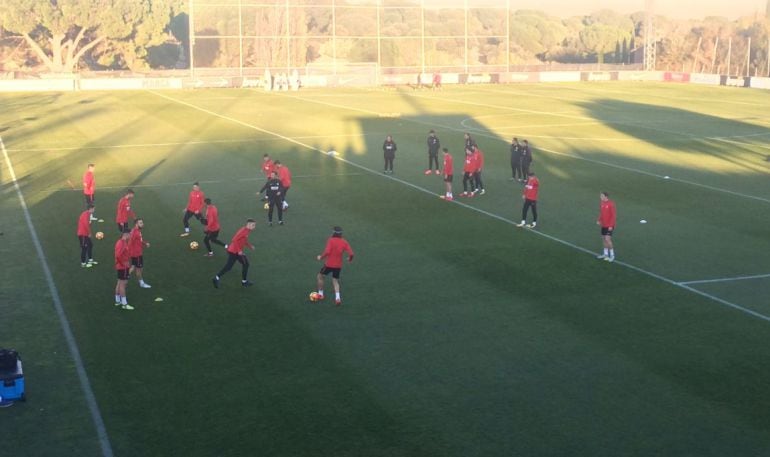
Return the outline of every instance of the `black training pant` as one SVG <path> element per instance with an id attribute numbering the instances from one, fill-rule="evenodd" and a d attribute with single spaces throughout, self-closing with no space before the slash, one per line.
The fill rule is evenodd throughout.
<path id="1" fill-rule="evenodd" d="M 521 165 L 522 177 L 523 179 L 527 179 L 530 167 L 531 161 L 522 161 Z"/>
<path id="2" fill-rule="evenodd" d="M 481 175 L 483 173 L 480 171 L 474 173 L 475 189 L 479 190 L 484 189 L 484 188 Z"/>
<path id="3" fill-rule="evenodd" d="M 430 153 L 429 151 L 429 162 L 428 169 L 430 170 L 432 167 L 435 162 L 435 166 L 436 170 L 439 170 L 438 153 Z"/>
<path id="4" fill-rule="evenodd" d="M 208 252 L 212 252 L 212 248 L 210 243 L 212 242 L 219 245 L 224 247 L 226 244 L 218 240 L 219 230 L 215 231 L 210 231 L 212 232 L 207 231 L 204 239 L 204 243 L 208 251 Z"/>
<path id="5" fill-rule="evenodd" d="M 224 274 L 231 270 L 234 265 L 236 261 L 242 264 L 242 279 L 246 282 L 249 267 L 249 263 L 248 258 L 244 255 L 234 254 L 228 251 L 228 259 L 224 267 L 220 271 L 217 275 L 220 279 Z"/>
<path id="6" fill-rule="evenodd" d="M 92 255 L 92 247 L 93 245 L 90 236 L 78 236 L 79 242 L 81 249 L 81 263 L 85 263 L 89 260 L 93 258 Z"/>
<path id="7" fill-rule="evenodd" d="M 522 171 L 521 162 L 522 161 L 511 161 L 512 178 L 516 179 L 520 179 L 524 177 L 524 175 Z"/>
<path id="8" fill-rule="evenodd" d="M 201 214 L 192 212 L 193 211 L 186 210 L 184 215 L 183 222 L 185 228 L 189 228 L 189 220 L 191 217 L 195 217 L 197 219 L 205 226 L 207 222 L 205 218 L 202 218 Z"/>
<path id="9" fill-rule="evenodd" d="M 523 206 L 522 213 L 522 220 L 526 221 L 528 210 L 531 206 L 533 217 L 533 222 L 537 222 L 537 200 L 532 200 L 526 199 Z"/>
<path id="10" fill-rule="evenodd" d="M 285 196 L 281 195 L 282 196 L 275 196 L 270 198 L 268 203 L 269 207 L 268 214 L 268 219 L 271 223 L 273 219 L 273 214 L 274 208 L 277 208 L 278 216 L 278 220 L 282 222 L 283 208 L 283 204 Z"/>
<path id="11" fill-rule="evenodd" d="M 471 189 L 470 189 L 472 192 L 474 183 L 473 174 L 470 172 L 464 172 L 463 179 L 463 190 L 467 192 L 469 187 L 468 184 L 470 184 Z"/>
<path id="12" fill-rule="evenodd" d="M 393 163 L 395 156 L 393 155 L 386 155 L 384 156 L 385 164 L 385 171 L 393 171 Z"/>

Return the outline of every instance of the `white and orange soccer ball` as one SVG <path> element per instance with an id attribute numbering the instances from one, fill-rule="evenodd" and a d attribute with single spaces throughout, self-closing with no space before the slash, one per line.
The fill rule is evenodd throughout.
<path id="1" fill-rule="evenodd" d="M 199 244 L 197 241 L 194 241 L 190 242 L 189 246 L 191 250 L 197 250 L 199 246 Z"/>
<path id="2" fill-rule="evenodd" d="M 314 291 L 309 294 L 309 298 L 311 302 L 316 302 L 320 300 L 320 295 L 316 292 Z"/>
<path id="3" fill-rule="evenodd" d="M 95 238 L 99 240 L 103 239 L 104 237 L 104 233 L 100 231 L 99 231 L 95 233 Z"/>

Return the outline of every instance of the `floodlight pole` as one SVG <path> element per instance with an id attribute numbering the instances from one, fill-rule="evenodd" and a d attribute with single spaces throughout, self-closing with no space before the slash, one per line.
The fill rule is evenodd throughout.
<path id="1" fill-rule="evenodd" d="M 731 72 L 730 73 L 731 57 L 731 51 L 732 37 L 729 37 L 728 45 L 727 64 L 727 76 L 730 76 Z"/>
<path id="2" fill-rule="evenodd" d="M 238 10 L 239 32 L 239 76 L 243 79 L 243 64 L 244 60 L 243 51 L 243 29 L 242 6 L 242 0 L 238 0 Z"/>
<path id="3" fill-rule="evenodd" d="M 746 66 L 746 76 L 749 77 L 750 75 L 750 61 L 751 41 L 751 36 L 749 36 L 748 39 L 747 47 Z"/>
<path id="4" fill-rule="evenodd" d="M 337 73 L 337 64 L 336 31 L 336 1 L 332 0 L 332 29 L 333 61 L 333 74 L 336 75 Z"/>
<path id="5" fill-rule="evenodd" d="M 507 0 L 506 3 L 506 68 L 507 72 L 510 72 L 510 17 L 511 13 L 510 6 L 510 0 Z"/>
<path id="6" fill-rule="evenodd" d="M 378 67 L 376 73 L 378 86 L 381 81 L 382 62 L 381 47 L 381 12 L 382 0 L 377 0 L 377 6 L 376 10 L 377 22 L 376 26 L 377 40 L 377 63 Z"/>
<path id="7" fill-rule="evenodd" d="M 192 78 L 194 78 L 194 49 L 195 33 L 193 8 L 194 0 L 189 0 L 188 32 L 189 48 L 189 54 L 190 76 Z"/>
<path id="8" fill-rule="evenodd" d="M 424 0 L 421 0 L 421 50 L 421 74 L 425 74 L 425 7 Z"/>
<path id="9" fill-rule="evenodd" d="M 645 71 L 654 71 L 656 64 L 656 50 L 655 39 L 654 16 L 654 0 L 646 0 L 645 3 L 646 8 L 645 19 L 645 31 L 644 54 L 644 67 Z"/>
<path id="10" fill-rule="evenodd" d="M 286 19 L 285 21 L 287 45 L 286 43 L 287 53 L 287 75 L 291 73 L 291 45 L 290 22 L 290 17 L 289 0 L 285 0 L 285 15 Z"/>
<path id="11" fill-rule="evenodd" d="M 468 0 L 464 0 L 464 57 L 464 61 L 465 73 L 468 74 Z"/>
<path id="12" fill-rule="evenodd" d="M 717 56 L 719 37 L 716 37 L 714 47 L 710 72 L 713 74 L 714 70 L 715 63 Z"/>

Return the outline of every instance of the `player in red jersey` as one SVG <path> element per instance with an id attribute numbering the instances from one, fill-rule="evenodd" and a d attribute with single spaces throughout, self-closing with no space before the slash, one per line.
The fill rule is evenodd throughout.
<path id="1" fill-rule="evenodd" d="M 447 148 L 443 148 L 443 175 L 445 186 L 445 195 L 441 197 L 449 202 L 453 200 L 452 188 L 453 174 L 453 158 L 449 152 Z"/>
<path id="2" fill-rule="evenodd" d="M 131 208 L 131 201 L 134 196 L 134 191 L 131 189 L 127 189 L 124 196 L 119 201 L 117 206 L 116 219 L 119 232 L 121 233 L 129 231 L 128 222 L 129 218 L 134 218 L 135 214 Z"/>
<path id="3" fill-rule="evenodd" d="M 212 242 L 221 246 L 226 247 L 226 244 L 217 239 L 221 228 L 219 221 L 218 210 L 216 206 L 212 204 L 211 198 L 206 198 L 204 201 L 206 205 L 206 218 L 207 223 L 205 231 L 204 243 L 207 249 L 207 253 L 203 255 L 207 257 L 212 257 L 214 254 L 210 243 Z"/>
<path id="4" fill-rule="evenodd" d="M 184 211 L 183 223 L 184 227 L 184 232 L 179 235 L 183 237 L 189 236 L 190 231 L 189 224 L 189 218 L 194 217 L 200 221 L 205 226 L 207 221 L 202 217 L 201 212 L 203 208 L 205 197 L 204 193 L 200 189 L 199 183 L 195 182 L 189 195 L 188 199 L 188 203 Z"/>
<path id="5" fill-rule="evenodd" d="M 135 308 L 127 303 L 126 292 L 126 287 L 129 278 L 130 264 L 129 244 L 130 232 L 125 230 L 121 235 L 121 238 L 116 242 L 114 250 L 115 265 L 115 269 L 117 273 L 117 282 L 115 290 L 115 305 L 120 307 L 125 310 L 132 310 Z"/>
<path id="6" fill-rule="evenodd" d="M 289 205 L 286 200 L 286 196 L 292 184 L 291 179 L 291 173 L 289 169 L 279 161 L 275 161 L 275 171 L 277 171 L 279 179 L 283 188 L 282 193 L 282 201 L 283 199 L 282 207 L 283 211 L 287 209 Z"/>
<path id="7" fill-rule="evenodd" d="M 249 267 L 249 262 L 243 250 L 246 246 L 254 250 L 255 248 L 248 240 L 248 235 L 256 228 L 256 221 L 252 219 L 247 219 L 245 226 L 240 229 L 233 237 L 226 249 L 228 253 L 228 259 L 225 265 L 212 280 L 214 287 L 218 288 L 222 276 L 226 273 L 231 270 L 236 261 L 242 264 L 242 287 L 248 287 L 254 284 L 247 279 Z"/>
<path id="8" fill-rule="evenodd" d="M 317 275 L 317 285 L 319 298 L 321 301 L 324 297 L 323 285 L 324 287 L 324 277 L 330 273 L 332 274 L 332 281 L 335 294 L 335 303 L 337 306 L 341 305 L 341 300 L 339 279 L 342 266 L 344 253 L 347 252 L 349 263 L 353 261 L 354 252 L 348 242 L 342 238 L 342 228 L 338 226 L 334 226 L 332 235 L 328 240 L 323 253 L 317 256 L 317 260 L 327 259 L 324 265 Z"/>
<path id="9" fill-rule="evenodd" d="M 265 177 L 269 179 L 270 175 L 274 171 L 275 167 L 274 163 L 270 157 L 266 152 L 263 156 L 263 160 L 261 170 Z"/>
<path id="10" fill-rule="evenodd" d="M 539 181 L 534 172 L 529 171 L 528 174 L 528 178 L 522 193 L 522 198 L 524 201 L 524 205 L 522 211 L 522 220 L 520 224 L 517 224 L 517 227 L 521 227 L 526 226 L 530 228 L 535 228 L 537 225 L 537 203 L 539 187 Z M 527 226 L 526 222 L 527 214 L 530 207 L 532 208 L 533 222 Z"/>
<path id="11" fill-rule="evenodd" d="M 94 179 L 95 164 L 90 163 L 87 165 L 87 169 L 83 176 L 83 192 L 85 199 L 86 206 L 88 209 L 89 205 L 92 207 L 95 205 L 95 177 Z M 96 220 L 98 219 L 91 213 L 90 220 Z"/>
<path id="12" fill-rule="evenodd" d="M 603 254 L 596 257 L 609 262 L 615 261 L 614 248 L 612 238 L 616 224 L 616 207 L 614 202 L 610 200 L 607 192 L 600 192 L 600 211 L 597 223 L 601 228 L 601 234 L 603 241 Z"/>
<path id="13" fill-rule="evenodd" d="M 475 159 L 472 154 L 472 146 L 465 149 L 465 157 L 463 169 L 463 192 L 459 195 L 462 197 L 471 197 L 475 194 L 473 192 L 473 188 L 474 182 L 473 177 L 476 167 Z"/>
<path id="14" fill-rule="evenodd" d="M 481 175 L 484 164 L 484 157 L 483 153 L 477 145 L 473 145 L 472 150 L 473 159 L 475 164 L 475 170 L 473 174 L 474 182 L 474 188 L 473 193 L 481 195 L 485 194 L 485 191 Z"/>
<path id="15" fill-rule="evenodd" d="M 143 250 L 145 247 L 149 248 L 151 244 L 143 239 L 142 231 L 144 226 L 143 218 L 138 218 L 135 220 L 134 227 L 130 232 L 129 243 L 129 253 L 131 260 L 131 265 L 129 273 L 134 272 L 139 282 L 139 286 L 142 288 L 151 288 L 151 286 L 143 280 Z"/>
<path id="16" fill-rule="evenodd" d="M 90 236 L 91 235 L 90 224 L 91 218 L 94 212 L 94 206 L 89 204 L 87 209 L 79 215 L 77 233 L 81 250 L 81 267 L 85 268 L 89 268 L 99 263 L 93 260 L 92 249 L 93 244 Z"/>

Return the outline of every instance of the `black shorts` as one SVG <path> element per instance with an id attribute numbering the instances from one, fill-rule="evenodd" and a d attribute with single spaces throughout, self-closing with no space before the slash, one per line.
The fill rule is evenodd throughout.
<path id="1" fill-rule="evenodd" d="M 331 273 L 333 278 L 339 279 L 341 270 L 341 268 L 334 268 L 326 266 L 325 266 L 320 270 L 320 274 L 324 275 L 324 276 L 329 274 L 330 273 Z"/>
<path id="2" fill-rule="evenodd" d="M 136 257 L 131 257 L 131 265 L 137 268 L 143 268 L 143 256 L 140 256 Z"/>
<path id="3" fill-rule="evenodd" d="M 208 238 L 211 239 L 217 239 L 220 231 L 218 230 L 214 231 L 207 231 L 205 232 Z"/>
<path id="4" fill-rule="evenodd" d="M 118 269 L 117 272 L 117 279 L 120 280 L 128 280 L 129 278 L 129 269 Z"/>
<path id="5" fill-rule="evenodd" d="M 610 236 L 610 238 L 613 234 L 614 228 L 605 227 L 601 227 L 601 235 L 604 236 Z"/>
<path id="6" fill-rule="evenodd" d="M 128 227 L 128 222 L 124 222 L 126 223 L 117 223 L 118 229 L 120 233 L 127 231 Z"/>
<path id="7" fill-rule="evenodd" d="M 452 183 L 453 179 L 453 175 L 446 175 L 444 179 L 444 182 Z"/>

